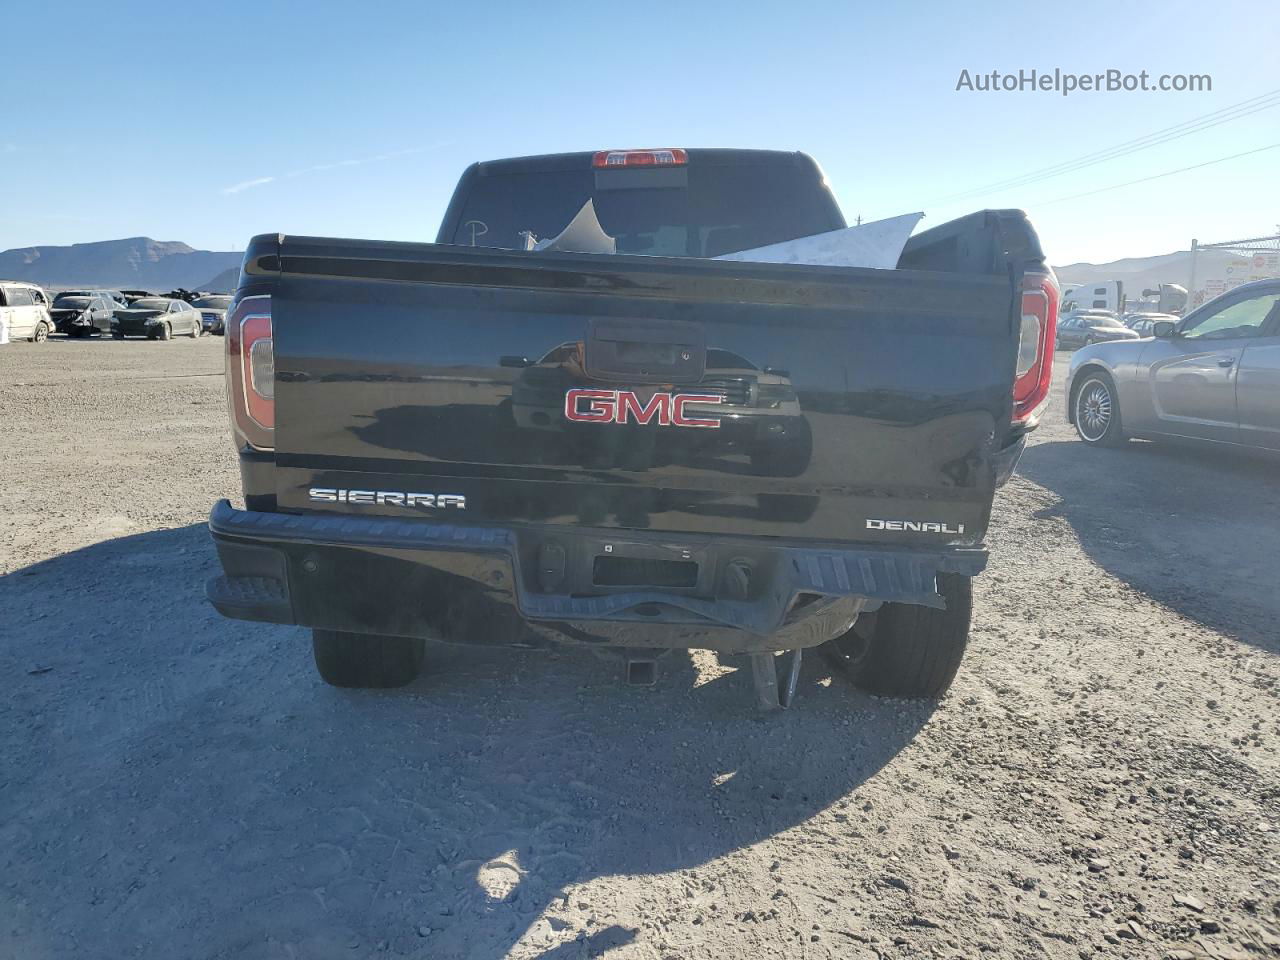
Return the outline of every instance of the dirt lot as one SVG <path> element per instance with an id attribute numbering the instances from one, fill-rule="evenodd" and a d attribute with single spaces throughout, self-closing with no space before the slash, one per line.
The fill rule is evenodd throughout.
<path id="1" fill-rule="evenodd" d="M 0 347 L 5 508 L 0 521 L 0 775 L 0 958 L 502 958 L 960 957 L 1255 957 L 1280 954 L 1280 588 L 1280 492 L 1274 463 L 1133 444 L 1123 451 L 1090 451 L 1074 441 L 1057 403 L 997 506 L 991 569 L 978 582 L 971 653 L 950 696 L 938 706 L 869 698 L 809 659 L 796 709 L 764 720 L 752 712 L 748 674 L 703 653 L 669 662 L 656 690 L 622 688 L 614 666 L 585 655 L 435 649 L 429 674 L 404 692 L 338 692 L 315 679 L 304 630 L 223 622 L 201 599 L 216 563 L 202 522 L 211 501 L 238 491 L 220 381 L 222 339 L 164 342 L 61 341 Z"/>

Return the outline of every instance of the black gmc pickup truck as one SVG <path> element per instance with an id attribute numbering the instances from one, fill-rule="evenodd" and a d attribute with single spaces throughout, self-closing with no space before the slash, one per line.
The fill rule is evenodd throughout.
<path id="1" fill-rule="evenodd" d="M 565 154 L 477 163 L 463 173 L 434 245 L 263 234 L 250 242 L 226 327 L 228 394 L 246 509 L 219 501 L 209 519 L 224 574 L 208 583 L 208 599 L 226 617 L 310 626 L 319 675 L 335 686 L 401 686 L 420 672 L 425 639 L 516 646 L 570 643 L 619 651 L 632 681 L 651 681 L 656 656 L 673 648 L 706 648 L 747 657 L 762 705 L 786 704 L 794 690 L 801 650 L 825 643 L 869 690 L 892 695 L 938 697 L 951 685 L 968 637 L 971 580 L 987 562 L 983 541 L 996 489 L 1011 473 L 1048 397 L 1058 289 L 1033 230 L 1020 210 L 986 210 L 914 235 L 894 270 L 727 261 L 709 258 L 846 227 L 819 167 L 803 153 L 693 149 Z M 555 236 L 590 199 L 616 254 L 530 251 L 527 238 Z"/>

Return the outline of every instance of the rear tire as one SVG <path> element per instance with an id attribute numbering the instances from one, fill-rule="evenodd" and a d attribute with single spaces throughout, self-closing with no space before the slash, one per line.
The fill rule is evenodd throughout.
<path id="1" fill-rule="evenodd" d="M 33 336 L 33 341 L 37 343 L 42 343 L 47 341 L 49 333 L 48 325 L 43 320 L 37 323 Z"/>
<path id="2" fill-rule="evenodd" d="M 875 624 L 865 646 L 865 652 L 856 665 L 856 683 L 869 692 L 881 696 L 936 699 L 942 697 L 950 687 L 962 661 L 968 640 L 972 606 L 971 578 L 959 574 L 937 573 L 937 587 L 947 604 L 944 610 L 910 604 L 886 603 L 876 613 Z"/>
<path id="3" fill-rule="evenodd" d="M 118 332 L 112 332 L 112 338 L 116 340 L 123 340 L 126 336 L 122 333 Z"/>
<path id="4" fill-rule="evenodd" d="M 422 639 L 377 635 L 368 635 L 318 629 L 313 629 L 313 654 L 316 667 L 322 679 L 329 685 L 345 688 L 395 688 L 411 683 L 420 673 L 425 652 L 425 643 Z"/>
<path id="5" fill-rule="evenodd" d="M 202 333 L 202 322 L 197 320 L 190 334 L 191 338 L 196 339 L 200 337 Z"/>

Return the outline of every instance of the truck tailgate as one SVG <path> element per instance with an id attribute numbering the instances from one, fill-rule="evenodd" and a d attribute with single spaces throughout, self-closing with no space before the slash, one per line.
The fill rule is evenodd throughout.
<path id="1" fill-rule="evenodd" d="M 630 257 L 524 253 L 445 246 L 284 237 L 271 294 L 275 363 L 277 497 L 279 509 L 448 518 L 452 522 L 557 525 L 884 543 L 972 543 L 982 540 L 996 487 L 993 458 L 1008 433 L 1018 332 L 1014 277 Z M 431 494 L 435 499 L 407 499 L 386 494 Z"/>

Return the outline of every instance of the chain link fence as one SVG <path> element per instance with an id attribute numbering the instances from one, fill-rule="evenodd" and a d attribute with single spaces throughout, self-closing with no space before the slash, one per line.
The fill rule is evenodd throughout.
<path id="1" fill-rule="evenodd" d="M 1187 288 L 1192 306 L 1198 305 L 1242 284 L 1256 280 L 1280 277 L 1280 234 L 1214 243 L 1201 243 L 1197 240 L 1192 240 L 1189 272 Z M 1209 251 L 1234 255 L 1239 261 L 1232 260 L 1223 268 L 1224 276 L 1220 279 L 1200 279 L 1197 275 L 1200 258 Z"/>

